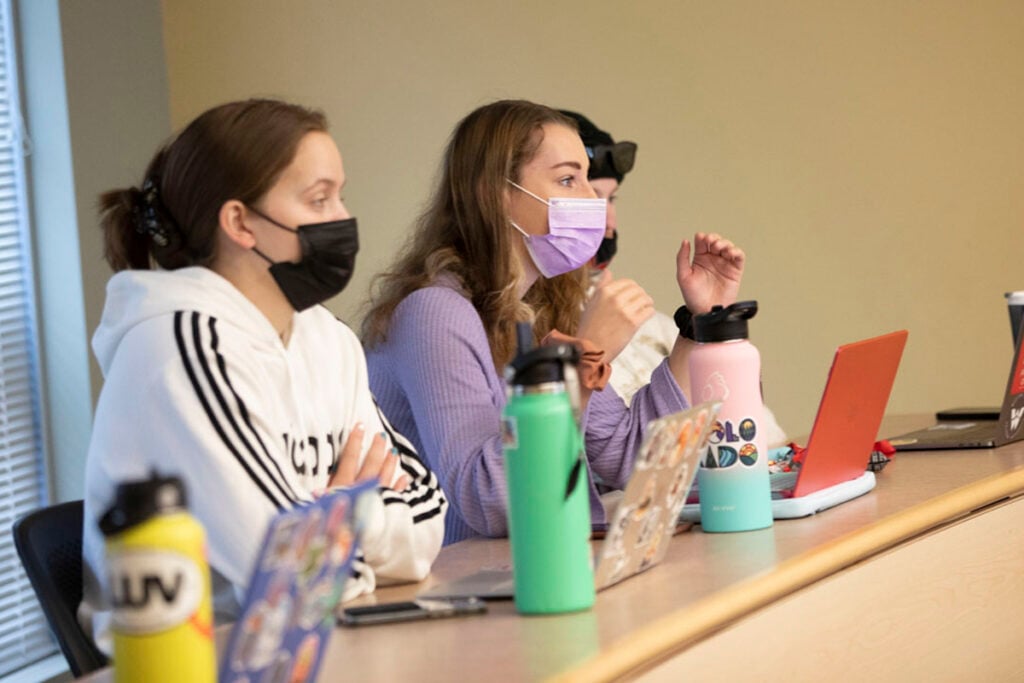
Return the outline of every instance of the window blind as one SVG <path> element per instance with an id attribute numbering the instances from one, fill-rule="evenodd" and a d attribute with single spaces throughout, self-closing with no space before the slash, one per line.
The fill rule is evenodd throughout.
<path id="1" fill-rule="evenodd" d="M 34 298 L 27 218 L 22 132 L 10 0 L 0 0 L 0 677 L 54 653 L 57 649 L 14 547 L 10 526 L 21 515 L 46 503 L 44 478 L 45 462 L 42 444 Z"/>

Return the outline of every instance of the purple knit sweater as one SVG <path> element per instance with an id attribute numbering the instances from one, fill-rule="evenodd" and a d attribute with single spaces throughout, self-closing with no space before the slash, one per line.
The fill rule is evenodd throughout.
<path id="1" fill-rule="evenodd" d="M 476 535 L 507 536 L 507 490 L 500 433 L 501 412 L 506 402 L 506 383 L 495 369 L 482 321 L 469 299 L 448 279 L 415 292 L 398 304 L 391 321 L 387 341 L 367 350 L 370 387 L 393 426 L 410 439 L 439 478 L 451 504 L 446 521 L 445 544 Z M 586 454 L 588 462 L 592 521 L 604 522 L 604 515 L 592 477 L 596 473 L 604 482 L 618 489 L 626 485 L 648 421 L 686 408 L 689 404 L 664 361 L 654 372 L 650 384 L 637 392 L 629 408 L 610 386 L 592 394 L 584 415 Z"/>

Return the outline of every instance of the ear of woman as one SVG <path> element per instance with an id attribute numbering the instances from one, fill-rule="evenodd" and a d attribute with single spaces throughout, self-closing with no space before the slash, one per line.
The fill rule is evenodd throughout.
<path id="1" fill-rule="evenodd" d="M 292 325 L 293 309 L 284 294 L 271 276 L 266 259 L 257 252 L 258 239 L 252 229 L 256 217 L 242 201 L 233 199 L 224 202 L 218 213 L 217 254 L 211 268 L 231 283 L 262 311 L 285 344 L 289 342 Z"/>
<path id="2" fill-rule="evenodd" d="M 251 229 L 246 222 L 246 218 L 249 211 L 241 201 L 233 199 L 224 203 L 219 212 L 219 222 L 220 230 L 230 242 L 245 250 L 251 250 L 256 244 L 256 239 Z"/>

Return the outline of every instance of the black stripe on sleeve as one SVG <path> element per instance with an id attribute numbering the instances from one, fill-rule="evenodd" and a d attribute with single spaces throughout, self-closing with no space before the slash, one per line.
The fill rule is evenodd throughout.
<path id="1" fill-rule="evenodd" d="M 226 360 L 219 350 L 219 336 L 216 329 L 217 318 L 210 317 L 208 326 L 210 334 L 210 347 L 214 354 L 217 366 L 224 383 L 234 399 L 239 415 L 263 453 L 265 462 L 269 462 L 276 470 L 278 478 L 274 480 L 280 482 L 289 489 L 285 494 L 293 501 L 298 501 L 301 497 L 289 483 L 277 460 L 273 458 L 252 422 L 249 412 L 245 403 L 234 388 L 228 374 Z M 248 442 L 239 431 L 239 435 L 248 446 Z M 250 452 L 257 458 L 255 451 L 250 447 Z"/>
<path id="2" fill-rule="evenodd" d="M 405 437 L 400 434 L 393 427 L 385 416 L 374 398 L 373 404 L 382 425 L 390 440 L 400 454 L 408 456 L 422 464 L 422 460 L 419 455 Z"/>
<path id="3" fill-rule="evenodd" d="M 261 459 L 253 446 L 239 427 L 234 415 L 230 409 L 207 359 L 202 342 L 200 328 L 199 313 L 193 313 L 191 323 L 193 340 L 200 366 L 218 404 L 235 436 L 242 444 L 251 457 L 260 467 L 265 475 L 275 486 L 278 492 L 287 500 L 294 504 L 298 502 L 295 496 L 286 489 L 282 476 L 278 467 L 280 479 L 274 476 L 265 460 Z"/>
<path id="4" fill-rule="evenodd" d="M 413 524 L 417 524 L 430 519 L 442 513 L 442 506 L 438 506 L 422 513 L 417 514 L 413 516 Z"/>
<path id="5" fill-rule="evenodd" d="M 366 566 L 365 557 L 361 549 L 357 547 L 351 564 L 349 570 L 350 577 L 356 579 L 360 579 L 363 575 L 359 568 L 361 566 Z"/>
<path id="6" fill-rule="evenodd" d="M 390 488 L 386 488 L 382 497 L 384 500 L 384 505 L 389 505 L 392 503 L 403 503 L 410 506 L 425 505 L 436 495 L 438 489 L 427 487 L 426 493 L 417 498 L 407 498 L 400 495 L 405 492 L 400 493 Z M 438 504 L 443 506 L 443 498 L 438 495 Z"/>
<path id="7" fill-rule="evenodd" d="M 382 411 L 374 398 L 373 403 L 381 423 L 391 442 L 398 451 L 401 469 L 410 476 L 412 486 L 406 491 L 398 492 L 385 488 L 380 488 L 384 505 L 403 504 L 408 506 L 413 514 L 412 520 L 415 525 L 443 513 L 446 509 L 447 503 L 436 475 L 424 462 L 408 440 L 394 429 Z"/>
<path id="8" fill-rule="evenodd" d="M 183 311 L 175 311 L 174 326 L 175 339 L 184 368 L 197 398 L 202 406 L 212 426 L 225 446 L 231 453 L 250 478 L 274 506 L 279 511 L 283 509 L 282 503 L 257 475 L 231 442 L 214 413 L 202 387 L 199 382 L 194 368 L 190 359 L 185 341 Z M 199 315 L 193 312 L 193 316 Z"/>

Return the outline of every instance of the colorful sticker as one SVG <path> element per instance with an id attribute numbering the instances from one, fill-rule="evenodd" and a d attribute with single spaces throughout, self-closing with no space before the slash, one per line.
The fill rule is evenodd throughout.
<path id="1" fill-rule="evenodd" d="M 222 683 L 298 683 L 315 679 L 329 635 L 335 624 L 334 611 L 341 597 L 361 529 L 358 512 L 362 496 L 375 495 L 376 480 L 327 494 L 314 502 L 280 514 L 270 524 L 238 619 L 230 633 L 218 680 Z"/>
<path id="2" fill-rule="evenodd" d="M 519 448 L 517 419 L 513 416 L 503 416 L 501 423 L 501 435 L 503 448 L 507 450 L 515 450 Z"/>

